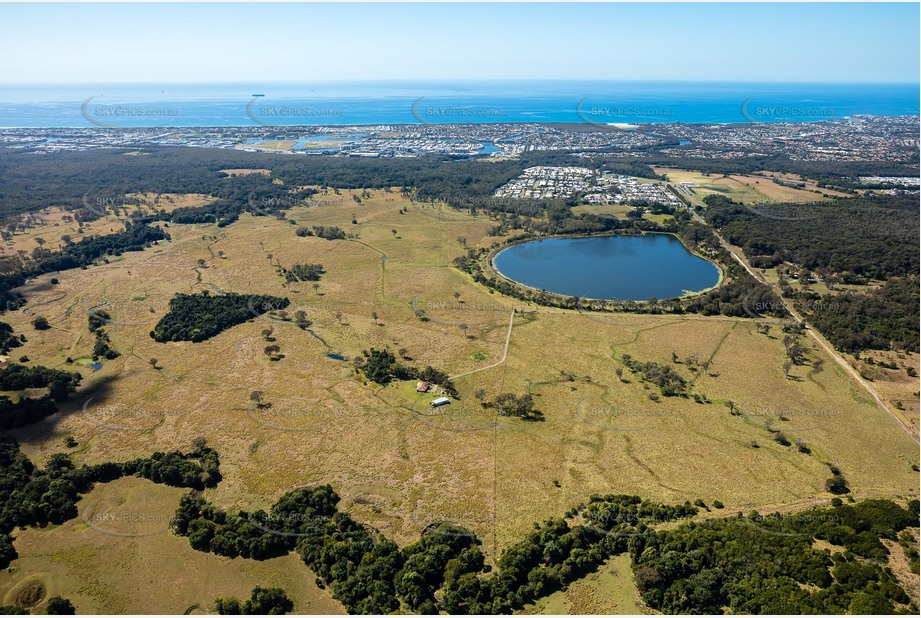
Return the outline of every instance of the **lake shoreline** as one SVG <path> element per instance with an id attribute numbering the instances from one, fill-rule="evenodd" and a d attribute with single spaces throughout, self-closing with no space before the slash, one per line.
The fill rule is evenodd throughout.
<path id="1" fill-rule="evenodd" d="M 517 238 L 490 249 L 485 260 L 488 271 L 494 276 L 512 286 L 548 295 L 557 299 L 568 299 L 574 296 L 553 292 L 525 284 L 509 277 L 501 271 L 495 263 L 496 257 L 502 252 L 514 246 L 532 242 L 555 239 L 580 239 L 614 237 L 638 237 L 656 235 L 667 235 L 676 238 L 688 253 L 704 260 L 716 268 L 718 275 L 716 283 L 706 288 L 693 292 L 688 292 L 681 295 L 655 299 L 659 301 L 673 301 L 690 299 L 710 292 L 720 287 L 725 281 L 726 275 L 722 265 L 688 246 L 680 236 L 674 232 L 660 231 L 641 231 L 637 233 L 624 234 L 621 230 L 594 234 L 558 234 L 543 236 L 532 236 L 525 238 Z M 648 304 L 646 300 L 628 300 L 612 298 L 593 298 L 577 296 L 581 300 L 589 303 L 602 302 Z"/>

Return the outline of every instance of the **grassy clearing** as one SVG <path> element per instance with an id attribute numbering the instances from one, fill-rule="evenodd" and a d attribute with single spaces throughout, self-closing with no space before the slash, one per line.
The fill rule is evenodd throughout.
<path id="1" fill-rule="evenodd" d="M 17 532 L 15 544 L 21 557 L 0 574 L 0 597 L 5 605 L 28 600 L 33 610 L 41 611 L 48 598 L 57 595 L 70 599 L 80 614 L 158 614 L 213 613 L 213 599 L 223 595 L 247 599 L 254 585 L 283 587 L 294 602 L 296 613 L 343 614 L 341 605 L 313 583 L 314 577 L 296 555 L 260 562 L 252 560 L 224 558 L 191 550 L 186 539 L 173 535 L 167 527 L 184 490 L 158 485 L 136 478 L 125 478 L 97 487 L 79 503 L 79 517 L 59 526 Z"/>
<path id="2" fill-rule="evenodd" d="M 691 189 L 695 202 L 701 203 L 706 196 L 717 194 L 745 204 L 752 204 L 766 200 L 782 202 L 802 202 L 819 201 L 823 199 L 820 190 L 808 190 L 792 188 L 779 184 L 772 179 L 760 176 L 707 174 L 700 172 L 688 171 L 669 168 L 654 168 L 657 174 L 666 174 L 671 183 L 676 185 L 685 182 L 700 185 Z"/>
<path id="3" fill-rule="evenodd" d="M 559 515 L 594 492 L 631 493 L 666 502 L 721 499 L 728 513 L 800 501 L 826 500 L 827 461 L 837 462 L 857 495 L 917 494 L 917 446 L 823 352 L 812 350 L 811 358 L 824 360 L 824 370 L 802 365 L 784 378 L 782 334 L 758 335 L 751 321 L 702 316 L 590 315 L 541 309 L 515 319 L 506 363 L 472 373 L 502 360 L 510 313 L 524 304 L 486 291 L 449 265 L 467 246 L 489 243 L 490 219 L 407 202 L 396 192 L 377 191 L 357 205 L 349 191 L 319 196 L 315 207 L 291 209 L 294 222 L 244 215 L 232 226 L 170 225 L 173 241 L 109 264 L 60 274 L 59 286 L 47 285 L 48 274 L 23 287 L 30 304 L 4 318 L 30 339 L 16 354 L 27 354 L 34 363 L 60 368 L 66 357 L 86 357 L 94 343 L 87 330 L 87 310 L 103 304 L 116 321 L 106 328 L 120 356 L 95 373 L 76 367 L 86 377 L 79 395 L 61 415 L 16 433 L 29 456 L 42 460 L 61 449 L 64 435 L 78 439 L 77 462 L 112 461 L 184 446 L 200 435 L 220 452 L 225 481 L 208 496 L 225 510 L 267 508 L 279 495 L 298 486 L 330 482 L 343 497 L 342 508 L 400 542 L 414 541 L 426 524 L 447 519 L 475 530 L 491 559 L 539 520 Z M 202 343 L 156 343 L 147 335 L 175 293 L 204 290 L 289 296 L 289 315 L 302 308 L 313 323 L 309 331 L 261 316 Z M 416 367 L 431 365 L 454 376 L 462 399 L 436 411 L 407 383 L 378 387 L 357 376 L 351 364 L 326 357 L 329 351 L 351 359 L 371 347 L 404 350 Z M 621 353 L 671 366 L 672 350 L 682 362 L 673 367 L 711 400 L 710 406 L 682 398 L 650 399 L 648 390 L 626 370 L 623 383 L 615 374 Z M 473 397 L 482 388 L 489 399 L 503 392 L 532 393 L 544 422 L 497 419 Z M 322 263 L 327 271 L 316 291 L 309 283 L 287 284 L 274 272 L 276 264 Z M 335 225 L 360 236 L 354 242 L 295 236 L 300 225 Z M 774 443 L 764 421 L 811 445 L 810 456 Z M 284 358 L 274 363 L 265 355 L 262 331 L 271 325 Z M 683 359 L 693 354 L 712 361 L 708 376 L 690 371 Z M 247 403 L 252 390 L 261 390 L 272 408 L 252 411 Z M 48 317 L 53 329 L 37 332 L 29 324 L 36 314 Z M 745 418 L 730 415 L 725 403 L 729 398 L 751 413 Z M 413 306 L 425 309 L 429 322 L 417 319 Z"/>
<path id="4" fill-rule="evenodd" d="M 815 191 L 827 195 L 835 197 L 850 197 L 850 194 L 823 187 L 819 187 L 816 181 L 804 177 L 797 174 L 776 172 L 764 170 L 760 170 L 754 175 L 778 180 L 782 183 L 787 183 L 804 184 L 807 191 Z"/>
<path id="5" fill-rule="evenodd" d="M 232 168 L 228 169 L 218 170 L 228 176 L 246 176 L 256 174 L 260 174 L 266 176 L 271 176 L 271 170 L 254 168 Z"/>
<path id="6" fill-rule="evenodd" d="M 291 150 L 296 145 L 297 141 L 295 140 L 266 140 L 252 146 L 257 149 L 280 151 Z"/>
<path id="7" fill-rule="evenodd" d="M 0 255 L 16 255 L 20 250 L 30 253 L 39 246 L 38 238 L 44 240 L 44 246 L 52 250 L 57 250 L 63 245 L 62 236 L 69 235 L 75 243 L 84 237 L 96 234 L 107 234 L 122 230 L 125 226 L 119 221 L 101 219 L 87 223 L 83 227 L 84 232 L 80 233 L 78 224 L 74 221 L 72 215 L 57 207 L 51 207 L 23 217 L 19 219 L 26 228 L 15 231 L 11 239 L 0 242 Z"/>
<path id="8" fill-rule="evenodd" d="M 645 213 L 644 218 L 650 221 L 652 221 L 660 225 L 665 225 L 669 222 L 674 220 L 674 217 L 672 215 L 664 214 L 659 214 Z"/>
<path id="9" fill-rule="evenodd" d="M 597 205 L 581 205 L 572 208 L 572 212 L 576 214 L 583 213 L 612 216 L 621 220 L 626 220 L 628 214 L 633 208 L 624 204 L 599 204 Z"/>
<path id="10" fill-rule="evenodd" d="M 161 210 L 169 212 L 177 208 L 199 206 L 212 200 L 208 196 L 195 194 L 128 194 L 121 198 L 117 198 L 117 214 L 114 209 L 112 198 L 102 198 L 87 194 L 85 202 L 99 214 L 104 215 L 94 221 L 84 223 L 80 232 L 80 226 L 73 218 L 72 214 L 57 207 L 51 207 L 20 217 L 20 222 L 23 228 L 16 231 L 10 240 L 0 241 L 0 255 L 14 255 L 21 251 L 31 252 L 40 246 L 41 241 L 48 250 L 59 250 L 64 244 L 63 236 L 69 236 L 72 242 L 76 242 L 88 236 L 110 234 L 124 229 L 125 209 L 128 213 L 144 216 L 149 216 Z M 123 206 L 123 200 L 131 203 Z"/>
<path id="11" fill-rule="evenodd" d="M 556 592 L 519 612 L 523 614 L 562 615 L 583 615 L 587 614 L 608 615 L 646 614 L 651 613 L 642 602 L 634 583 L 629 556 L 625 554 L 614 557 L 595 572 L 572 584 L 565 590 Z"/>

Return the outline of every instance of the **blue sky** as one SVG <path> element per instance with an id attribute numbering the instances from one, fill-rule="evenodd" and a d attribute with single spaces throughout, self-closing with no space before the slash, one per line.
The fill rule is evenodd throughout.
<path id="1" fill-rule="evenodd" d="M 919 4 L 900 4 L 559 4 L 0 4 L 0 23 L 5 24 L 0 62 L 0 83 L 323 81 L 429 79 L 568 79 L 879 82 L 917 82 L 919 78 Z"/>

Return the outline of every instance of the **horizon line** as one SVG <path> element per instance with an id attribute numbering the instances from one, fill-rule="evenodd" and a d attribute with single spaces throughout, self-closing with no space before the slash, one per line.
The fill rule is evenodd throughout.
<path id="1" fill-rule="evenodd" d="M 314 80 L 275 80 L 201 81 L 197 80 L 165 81 L 150 80 L 136 81 L 116 80 L 112 81 L 0 82 L 4 86 L 49 86 L 122 85 L 162 85 L 166 84 L 185 85 L 221 85 L 286 84 L 354 84 L 370 83 L 379 84 L 412 82 L 439 83 L 477 82 L 482 83 L 511 82 L 598 82 L 643 83 L 672 83 L 681 84 L 688 83 L 751 84 L 812 84 L 835 85 L 892 85 L 921 86 L 921 81 L 835 81 L 813 80 L 751 80 L 729 79 L 651 79 L 543 77 L 539 78 L 361 78 L 332 80 L 328 79 Z"/>

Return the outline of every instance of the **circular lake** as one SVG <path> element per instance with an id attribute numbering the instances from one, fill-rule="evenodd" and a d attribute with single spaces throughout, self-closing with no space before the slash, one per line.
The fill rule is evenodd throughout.
<path id="1" fill-rule="evenodd" d="M 674 298 L 713 287 L 719 282 L 720 271 L 714 264 L 692 253 L 675 237 L 669 234 L 649 234 L 641 236 L 605 236 L 574 238 L 550 238 L 513 245 L 499 252 L 493 259 L 493 265 L 505 277 L 530 287 L 562 295 L 596 299 L 645 301 L 651 297 L 662 299 Z"/>

